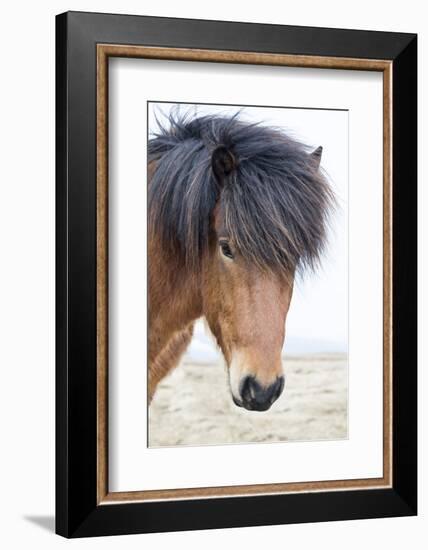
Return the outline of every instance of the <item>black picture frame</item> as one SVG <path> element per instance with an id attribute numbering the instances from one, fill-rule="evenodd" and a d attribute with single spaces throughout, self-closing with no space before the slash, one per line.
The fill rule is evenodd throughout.
<path id="1" fill-rule="evenodd" d="M 76 537 L 340 520 L 415 515 L 417 511 L 417 164 L 417 35 L 409 34 L 151 17 L 69 12 L 57 16 L 56 25 L 56 533 L 66 537 Z M 97 382 L 96 247 L 97 227 L 96 222 L 97 122 L 96 88 L 97 68 L 96 48 L 99 43 L 269 53 L 391 61 L 393 98 L 392 117 L 392 276 L 392 400 L 393 404 L 392 447 L 393 479 L 390 488 L 328 491 L 252 496 L 97 504 Z"/>

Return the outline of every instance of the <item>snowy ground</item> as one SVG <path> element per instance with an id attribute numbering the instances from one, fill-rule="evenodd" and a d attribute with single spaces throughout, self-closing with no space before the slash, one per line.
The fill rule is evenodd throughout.
<path id="1" fill-rule="evenodd" d="M 345 354 L 307 354 L 299 356 L 287 357 L 283 360 L 286 379 L 285 390 L 277 402 L 266 412 L 247 411 L 234 406 L 230 393 L 226 370 L 221 361 L 199 364 L 186 358 L 181 365 L 159 385 L 149 410 L 149 446 L 165 446 L 225 444 L 252 442 L 270 442 L 292 440 L 313 440 L 342 439 L 347 437 L 347 407 L 348 385 L 347 358 Z"/>

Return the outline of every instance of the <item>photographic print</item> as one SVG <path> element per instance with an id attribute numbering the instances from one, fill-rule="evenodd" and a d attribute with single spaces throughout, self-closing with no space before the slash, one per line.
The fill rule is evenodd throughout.
<path id="1" fill-rule="evenodd" d="M 233 105 L 173 103 L 150 101 L 148 107 L 147 181 L 148 237 L 147 255 L 148 275 L 148 441 L 149 447 L 346 439 L 348 428 L 348 227 L 347 205 L 348 197 L 348 110 Z"/>
<path id="2" fill-rule="evenodd" d="M 56 326 L 56 532 L 71 537 L 414 515 L 417 507 L 416 450 L 416 35 L 70 12 L 57 16 L 56 69 L 56 197 L 57 287 Z"/>

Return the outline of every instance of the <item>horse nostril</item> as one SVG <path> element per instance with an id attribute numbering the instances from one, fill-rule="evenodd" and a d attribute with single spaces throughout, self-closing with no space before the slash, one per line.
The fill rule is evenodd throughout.
<path id="1" fill-rule="evenodd" d="M 284 378 L 285 377 L 281 376 L 277 378 L 277 379 L 273 386 L 274 386 L 274 389 L 271 403 L 272 403 L 277 400 L 282 393 L 284 388 Z"/>
<path id="2" fill-rule="evenodd" d="M 249 376 L 245 377 L 241 383 L 240 393 L 243 401 L 244 403 L 251 402 L 251 401 L 254 397 L 254 385 L 255 379 L 252 377 Z"/>
<path id="3" fill-rule="evenodd" d="M 242 399 L 242 403 L 245 408 L 249 410 L 255 410 L 262 411 L 266 410 L 276 401 L 283 391 L 284 385 L 284 380 L 283 376 L 278 377 L 273 384 L 267 387 L 263 386 L 252 376 L 247 376 L 242 380 L 240 388 L 240 394 Z"/>

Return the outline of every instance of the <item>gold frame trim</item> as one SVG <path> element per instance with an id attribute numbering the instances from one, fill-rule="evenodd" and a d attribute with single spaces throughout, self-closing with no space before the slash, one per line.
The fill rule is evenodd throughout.
<path id="1" fill-rule="evenodd" d="M 231 497 L 285 493 L 362 489 L 387 488 L 392 487 L 392 246 L 392 61 L 277 54 L 232 51 L 98 44 L 97 49 L 97 363 L 97 505 L 107 505 L 113 503 Z M 383 277 L 383 463 L 383 478 L 289 483 L 261 484 L 252 485 L 121 492 L 109 492 L 108 487 L 108 61 L 109 57 L 121 57 L 284 66 L 373 71 L 383 72 Z"/>

